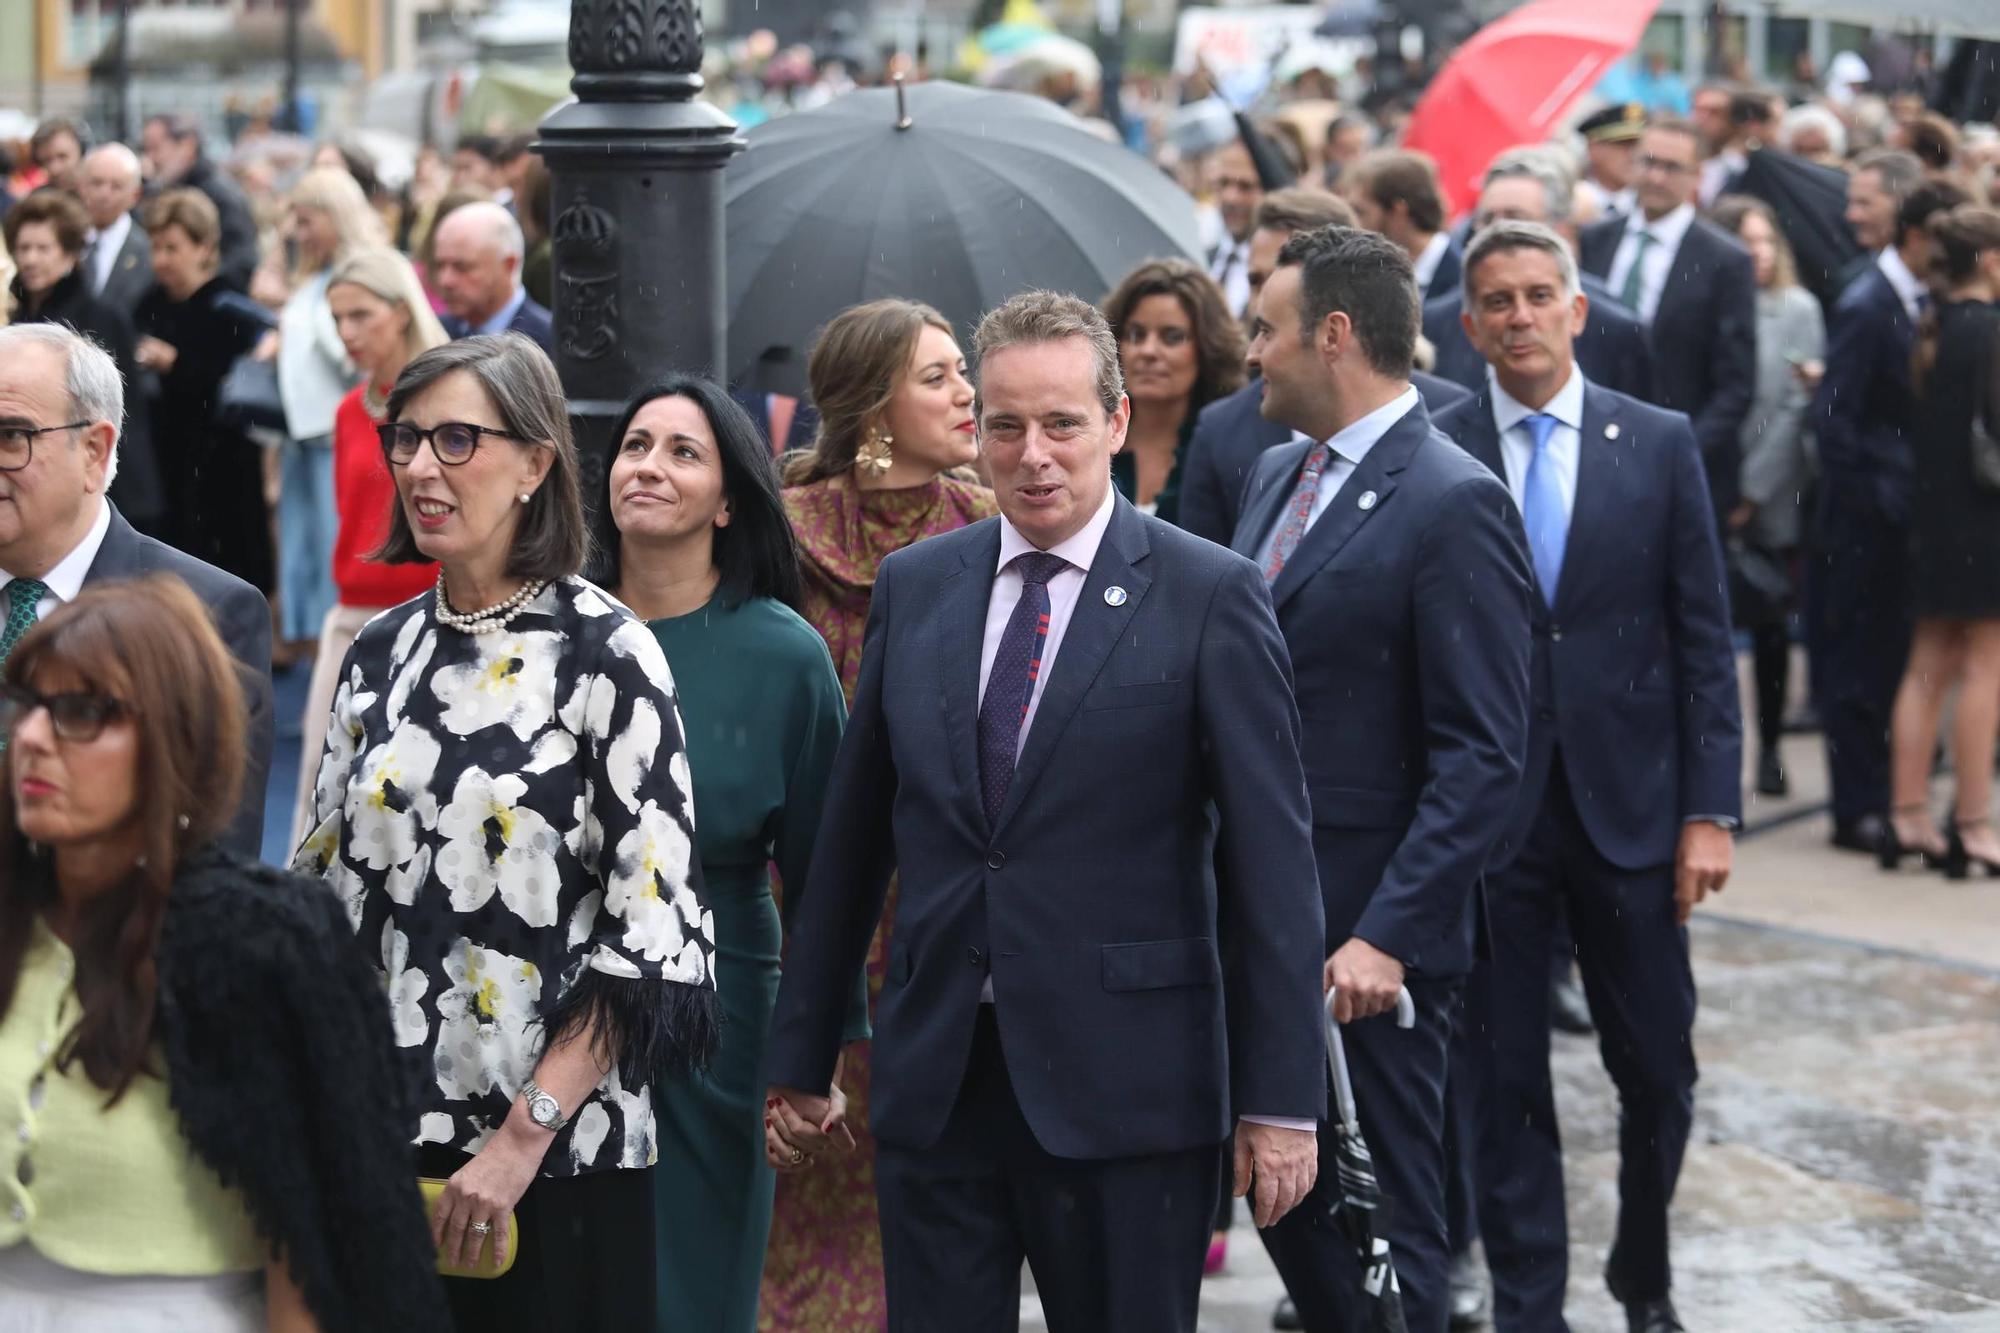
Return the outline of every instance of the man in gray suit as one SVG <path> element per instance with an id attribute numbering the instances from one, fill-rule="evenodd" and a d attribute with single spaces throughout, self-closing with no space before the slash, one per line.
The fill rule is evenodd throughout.
<path id="1" fill-rule="evenodd" d="M 84 158 L 79 173 L 82 198 L 90 218 L 91 236 L 81 266 L 91 291 L 130 321 L 141 298 L 153 283 L 150 238 L 134 216 L 142 190 L 141 165 L 136 155 L 123 144 L 108 143 L 91 150 Z"/>
<path id="2" fill-rule="evenodd" d="M 271 625 L 263 594 L 238 578 L 134 531 L 105 495 L 117 468 L 118 423 L 123 419 L 123 386 L 112 358 L 87 337 L 55 323 L 0 328 L 0 595 L 10 619 L 29 607 L 38 621 L 90 584 L 163 571 L 183 579 L 208 609 L 241 669 L 248 711 L 249 764 L 239 808 L 224 841 L 231 849 L 254 859 L 260 850 L 265 789 L 274 741 L 270 671 Z"/>

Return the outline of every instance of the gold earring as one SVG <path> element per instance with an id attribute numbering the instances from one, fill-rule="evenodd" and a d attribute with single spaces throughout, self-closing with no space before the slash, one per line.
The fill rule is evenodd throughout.
<path id="1" fill-rule="evenodd" d="M 894 437 L 886 432 L 872 432 L 867 440 L 856 450 L 855 463 L 856 469 L 868 476 L 879 478 L 887 474 L 893 463 L 892 447 Z"/>

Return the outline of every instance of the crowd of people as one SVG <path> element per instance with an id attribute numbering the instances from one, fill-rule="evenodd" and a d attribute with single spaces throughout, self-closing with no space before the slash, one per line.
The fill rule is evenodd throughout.
<path id="1" fill-rule="evenodd" d="M 351 146 L 328 142 L 280 179 L 220 170 L 196 121 L 157 115 L 129 147 L 50 120 L 4 185 L 11 285 L 0 335 L 0 1121 L 0 1331 L 1015 1328 L 1025 1261 L 1052 1330 L 1193 1329 L 1203 1274 L 1221 1267 L 1237 1197 L 1287 1284 L 1277 1328 L 1350 1329 L 1392 1297 L 1413 1329 L 1560 1330 L 1570 1260 L 1549 1033 L 1595 1030 L 1619 1101 L 1619 1222 L 1604 1277 L 1635 1333 L 1676 1330 L 1668 1217 L 1695 1106 L 1690 913 L 1728 882 L 1744 805 L 1738 636 L 1754 659 L 1755 789 L 1783 796 L 1797 644 L 1828 757 L 1834 842 L 1880 861 L 2000 875 L 1990 804 L 2000 706 L 2000 225 L 1992 134 L 1910 105 L 1716 83 L 1692 90 L 1689 118 L 1618 102 L 1493 160 L 1463 218 L 1391 104 L 1338 112 L 1309 135 L 1276 104 L 1197 153 L 1162 127 L 1156 151 L 1199 203 L 1204 253 L 1147 259 L 1104 294 L 1024 290 L 983 315 L 972 345 L 916 292 L 826 313 L 797 403 L 660 366 L 586 458 L 550 357 L 548 174 L 525 143 L 468 138 L 390 193 Z M 1754 159 L 1781 150 L 1843 173 L 1852 264 L 1809 273 L 1794 250 L 1796 213 L 1757 193 Z M 1354 1245 L 1323 1057 L 1335 1020 L 1382 1195 L 1380 1251 Z M 310 673 L 286 869 L 258 864 L 274 741 L 273 669 Z M 1941 819 L 1930 785 L 1948 701 L 1953 805 Z"/>

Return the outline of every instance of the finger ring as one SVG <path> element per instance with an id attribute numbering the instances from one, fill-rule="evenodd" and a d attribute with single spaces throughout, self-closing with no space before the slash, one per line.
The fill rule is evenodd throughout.
<path id="1" fill-rule="evenodd" d="M 790 1159 L 791 1164 L 797 1165 L 804 1160 L 805 1156 L 803 1150 L 795 1148 L 792 1153 Z"/>
<path id="2" fill-rule="evenodd" d="M 469 1229 L 474 1233 L 483 1236 L 490 1233 L 493 1229 L 491 1223 L 481 1222 L 470 1223 Z"/>

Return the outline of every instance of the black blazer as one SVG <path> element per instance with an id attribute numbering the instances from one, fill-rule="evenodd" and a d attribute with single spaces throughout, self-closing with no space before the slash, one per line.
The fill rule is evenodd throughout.
<path id="1" fill-rule="evenodd" d="M 1581 273 L 1580 284 L 1589 304 L 1586 327 L 1573 346 L 1577 362 L 1592 383 L 1647 401 L 1653 401 L 1652 351 L 1645 327 L 1636 314 L 1617 300 L 1598 278 Z M 1467 336 L 1461 322 L 1462 288 L 1457 288 L 1424 303 L 1423 333 L 1436 349 L 1435 374 L 1464 388 L 1469 395 L 1485 388 L 1487 364 Z"/>
<path id="2" fill-rule="evenodd" d="M 96 293 L 98 300 L 122 313 L 128 320 L 133 319 L 140 300 L 151 288 L 153 281 L 150 238 L 135 217 L 127 232 L 126 237 L 101 288 Z"/>
<path id="3" fill-rule="evenodd" d="M 1448 243 L 1438 265 L 1420 296 L 1426 299 L 1434 295 L 1458 289 L 1462 274 L 1462 251 L 1458 240 L 1448 235 Z"/>
<path id="4" fill-rule="evenodd" d="M 1503 484 L 1433 428 L 1420 404 L 1382 436 L 1304 537 L 1272 588 L 1296 683 L 1329 952 L 1358 935 L 1425 977 L 1460 977 L 1472 965 L 1481 875 L 1515 798 L 1526 748 L 1531 572 L 1522 521 Z M 1234 549 L 1254 558 L 1286 506 L 1309 446 L 1299 441 L 1265 453 L 1245 494 Z"/>
<path id="5" fill-rule="evenodd" d="M 1754 395 L 1756 368 L 1756 324 L 1754 268 L 1748 252 L 1732 236 L 1705 220 L 1694 220 L 1673 259 L 1650 330 L 1654 359 L 1654 403 L 1687 414 L 1700 448 L 1713 505 L 1719 514 L 1733 508 L 1738 494 L 1739 436 Z M 1578 242 L 1582 269 L 1602 279 L 1607 278 L 1630 218 L 1618 216 L 1584 229 Z"/>
<path id="6" fill-rule="evenodd" d="M 507 326 L 509 331 L 520 332 L 533 340 L 553 357 L 554 353 L 551 312 L 527 296 Z M 447 333 L 453 340 L 470 336 L 471 328 L 465 321 L 446 315 L 441 321 Z"/>
<path id="7" fill-rule="evenodd" d="M 1671 863 L 1683 823 L 1692 815 L 1740 819 L 1741 720 L 1723 561 L 1696 445 L 1686 417 L 1589 384 L 1586 390 L 1576 495 L 1554 609 L 1535 594 L 1533 705 L 1526 774 L 1493 869 L 1512 862 L 1534 821 L 1558 750 L 1585 829 L 1600 855 L 1619 867 L 1635 870 Z M 1484 392 L 1442 416 L 1437 425 L 1501 479 L 1506 474 L 1490 396 Z"/>
<path id="8" fill-rule="evenodd" d="M 161 572 L 179 576 L 208 608 L 222 637 L 239 664 L 248 707 L 248 760 L 240 804 L 223 842 L 229 850 L 254 861 L 261 853 L 266 788 L 274 744 L 271 668 L 271 626 L 269 606 L 262 593 L 240 579 L 136 531 L 113 506 L 106 535 L 85 579 L 85 585 Z"/>
<path id="9" fill-rule="evenodd" d="M 1821 537 L 1832 542 L 1867 528 L 1903 527 L 1908 522 L 1914 458 L 1908 436 L 1916 409 L 1909 369 L 1915 332 L 1901 298 L 1879 266 L 1871 264 L 1842 293 L 1832 312 L 1824 375 L 1811 407 L 1809 423 L 1817 438 L 1821 479 Z"/>
<path id="10" fill-rule="evenodd" d="M 1265 450 L 1293 439 L 1292 429 L 1268 420 L 1261 415 L 1262 382 L 1254 380 L 1243 388 L 1205 407 L 1198 417 L 1183 461 L 1177 525 L 1218 544 L 1229 545 L 1236 530 L 1243 490 Z M 1428 410 L 1435 412 L 1469 395 L 1468 391 L 1438 376 L 1417 371 L 1411 377 Z"/>
<path id="11" fill-rule="evenodd" d="M 860 672 L 803 898 L 791 907 L 792 938 L 765 1058 L 770 1082 L 817 1091 L 829 1084 L 853 977 L 865 960 L 893 869 L 901 874 L 887 973 L 875 1016 L 871 1126 L 880 1139 L 920 1150 L 937 1141 L 959 1096 L 984 977 L 990 970 L 1003 1049 L 1019 1106 L 1041 1147 L 1062 1158 L 1103 1159 L 1213 1147 L 1237 1113 L 1312 1119 L 1324 1113 L 1320 911 L 1287 657 L 1260 575 L 1246 560 L 1136 510 L 1121 496 L 1058 650 L 998 823 L 989 826 L 981 798 L 976 739 L 981 644 L 1002 533 L 997 517 L 892 553 L 877 572 Z M 1223 971 L 1217 937 L 1258 966 Z"/>

